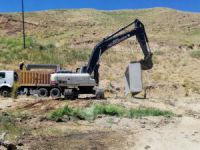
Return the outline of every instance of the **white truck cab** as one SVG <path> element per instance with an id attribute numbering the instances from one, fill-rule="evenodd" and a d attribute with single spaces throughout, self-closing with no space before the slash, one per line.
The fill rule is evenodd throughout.
<path id="1" fill-rule="evenodd" d="M 1 71 L 0 72 L 0 91 L 3 96 L 6 97 L 8 96 L 14 84 L 16 77 L 17 74 L 13 71 L 9 71 L 3 70 Z"/>

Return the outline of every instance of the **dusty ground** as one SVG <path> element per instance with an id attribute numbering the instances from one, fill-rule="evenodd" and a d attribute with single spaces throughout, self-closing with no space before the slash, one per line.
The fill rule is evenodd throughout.
<path id="1" fill-rule="evenodd" d="M 119 99 L 114 99 L 110 98 L 102 101 L 116 104 L 120 104 L 127 107 L 140 107 L 138 106 L 155 107 L 164 110 L 169 110 L 178 115 L 170 118 L 162 117 L 146 117 L 134 119 L 111 117 L 103 116 L 91 122 L 77 120 L 59 123 L 42 119 L 43 115 L 55 108 L 67 104 L 71 106 L 86 106 L 92 103 L 100 103 L 100 101 L 94 100 L 84 100 L 82 99 L 74 101 L 63 101 L 22 97 L 16 100 L 0 98 L 0 106 L 1 112 L 10 111 L 26 111 L 30 116 L 19 121 L 19 125 L 23 128 L 20 132 L 24 132 L 16 136 L 13 141 L 15 143 L 23 143 L 23 146 L 18 146 L 19 149 L 41 150 L 52 149 L 76 149 L 90 149 L 94 150 L 109 149 L 128 149 L 141 150 L 145 149 L 160 150 L 196 150 L 200 145 L 200 97 L 184 97 L 173 101 L 158 99 L 136 99 L 130 98 L 125 100 Z"/>

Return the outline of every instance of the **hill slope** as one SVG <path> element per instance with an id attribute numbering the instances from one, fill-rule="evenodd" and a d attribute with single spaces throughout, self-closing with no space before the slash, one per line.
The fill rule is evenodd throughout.
<path id="1" fill-rule="evenodd" d="M 22 51 L 21 28 L 21 18 L 20 14 L 4 14 L 0 15 L 0 60 L 2 68 L 15 68 L 19 61 L 24 60 L 33 63 L 58 63 L 70 68 L 74 69 L 86 63 L 88 59 L 92 49 L 100 40 L 113 32 L 138 18 L 145 24 L 146 30 L 149 37 L 151 47 L 154 52 L 154 61 L 155 65 L 154 69 L 145 74 L 145 82 L 147 86 L 153 90 L 152 94 L 166 95 L 179 95 L 200 94 L 200 73 L 199 68 L 200 60 L 200 44 L 199 40 L 200 32 L 200 14 L 196 14 L 181 12 L 175 10 L 160 8 L 155 9 L 139 10 L 105 11 L 101 11 L 85 9 L 79 10 L 66 10 L 26 13 L 25 17 L 26 21 L 27 43 L 27 49 Z M 113 48 L 105 54 L 102 58 L 101 76 L 103 85 L 109 88 L 111 84 L 122 89 L 122 79 L 125 68 L 130 61 L 142 58 L 141 52 L 134 38 L 132 38 Z"/>

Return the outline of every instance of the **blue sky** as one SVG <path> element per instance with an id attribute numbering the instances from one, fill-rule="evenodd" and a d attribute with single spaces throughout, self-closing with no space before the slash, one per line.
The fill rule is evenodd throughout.
<path id="1" fill-rule="evenodd" d="M 198 0 L 24 0 L 25 6 L 25 10 L 28 11 L 48 10 L 49 9 L 69 9 L 76 8 L 74 9 L 83 8 L 91 8 L 103 10 L 107 10 L 126 9 L 139 9 L 157 7 L 165 7 L 172 8 L 185 11 L 200 12 L 200 1 Z M 14 12 L 21 11 L 21 0 L 0 0 L 0 12 Z"/>

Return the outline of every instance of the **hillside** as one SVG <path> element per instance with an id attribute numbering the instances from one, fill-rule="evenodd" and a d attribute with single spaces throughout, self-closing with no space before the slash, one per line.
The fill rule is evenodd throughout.
<path id="1" fill-rule="evenodd" d="M 154 88 L 158 88 L 156 91 L 161 89 L 168 90 L 168 93 L 175 90 L 176 94 L 184 96 L 190 93 L 195 93 L 199 94 L 200 79 L 199 62 L 200 44 L 199 40 L 200 32 L 200 14 L 195 14 L 162 8 L 154 8 L 156 9 L 138 10 L 106 11 L 101 11 L 85 9 L 79 10 L 65 10 L 25 13 L 27 40 L 27 49 L 22 51 L 21 29 L 20 14 L 4 14 L 0 15 L 0 61 L 2 64 L 2 68 L 10 68 L 14 69 L 21 60 L 24 60 L 28 63 L 56 63 L 74 69 L 87 63 L 90 54 L 94 46 L 104 38 L 120 28 L 128 24 L 138 17 L 145 25 L 147 34 L 148 34 L 151 48 L 154 53 L 154 61 L 155 65 L 154 69 L 145 76 L 146 85 Z M 142 58 L 141 52 L 134 37 L 120 44 L 108 51 L 102 58 L 101 76 L 108 87 L 111 81 L 116 81 L 122 84 L 122 80 L 123 73 L 127 65 L 130 61 Z M 169 94 L 174 96 L 174 93 Z M 119 68 L 121 71 L 117 71 Z"/>
<path id="2" fill-rule="evenodd" d="M 86 64 L 93 47 L 104 38 L 138 18 L 144 23 L 153 53 L 154 69 L 143 72 L 144 86 L 147 90 L 147 99 L 143 99 L 144 92 L 140 93 L 137 97 L 124 96 L 124 74 L 126 67 L 130 61 L 140 60 L 144 57 L 134 37 L 112 48 L 105 53 L 101 59 L 100 76 L 100 86 L 106 90 L 106 100 L 101 101 L 84 96 L 79 98 L 74 101 L 60 100 L 53 100 L 50 98 L 42 98 L 35 96 L 28 97 L 20 96 L 17 99 L 0 97 L 0 139 L 3 132 L 8 133 L 6 140 L 15 144 L 20 149 L 44 150 L 49 149 L 87 149 L 95 150 L 130 149 L 138 150 L 149 149 L 158 150 L 162 149 L 183 150 L 197 150 L 200 144 L 200 130 L 199 126 L 200 122 L 200 49 L 200 14 L 184 12 L 163 8 L 153 8 L 155 9 L 137 10 L 99 11 L 90 9 L 72 10 L 55 10 L 39 12 L 25 13 L 25 22 L 27 37 L 27 47 L 24 51 L 22 48 L 21 25 L 21 14 L 16 13 L 4 14 L 0 14 L 0 70 L 5 69 L 17 69 L 18 63 L 23 60 L 27 63 L 53 63 L 60 64 L 66 68 L 75 70 L 76 68 Z"/>

